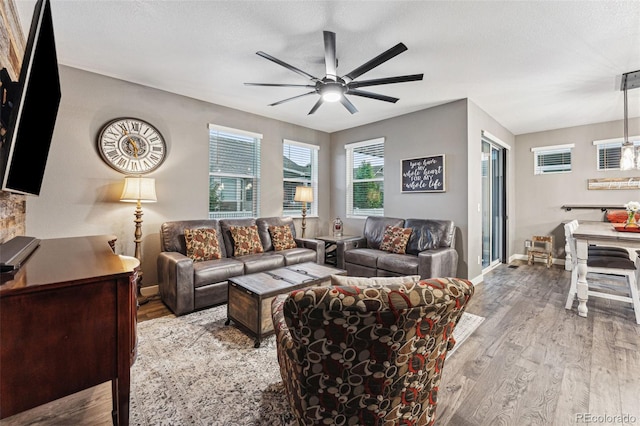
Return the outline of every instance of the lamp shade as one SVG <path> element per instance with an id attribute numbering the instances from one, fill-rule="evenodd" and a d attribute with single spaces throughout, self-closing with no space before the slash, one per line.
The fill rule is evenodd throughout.
<path id="1" fill-rule="evenodd" d="M 294 197 L 294 201 L 301 202 L 313 202 L 313 188 L 311 187 L 299 186 L 297 188 L 296 186 L 296 191 Z"/>
<path id="2" fill-rule="evenodd" d="M 143 203 L 156 202 L 157 200 L 155 188 L 155 179 L 151 178 L 146 178 L 138 176 L 126 176 L 123 190 L 120 201 L 127 202 L 137 202 L 139 201 Z"/>

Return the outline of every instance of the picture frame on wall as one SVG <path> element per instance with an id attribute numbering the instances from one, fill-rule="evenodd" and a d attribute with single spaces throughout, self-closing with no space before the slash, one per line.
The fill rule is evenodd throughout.
<path id="1" fill-rule="evenodd" d="M 405 159 L 401 160 L 401 193 L 428 192 L 446 192 L 445 177 L 445 154 L 439 154 L 419 158 Z"/>

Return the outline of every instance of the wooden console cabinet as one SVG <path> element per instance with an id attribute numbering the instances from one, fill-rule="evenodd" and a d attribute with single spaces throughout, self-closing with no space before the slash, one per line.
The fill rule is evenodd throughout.
<path id="1" fill-rule="evenodd" d="M 139 263 L 136 258 L 115 255 L 108 242 L 115 239 L 108 235 L 44 240 L 18 271 L 12 275 L 3 274 L 0 283 L 0 419 L 108 381 L 112 381 L 113 409 L 113 423 L 117 425 L 129 425 L 130 368 L 136 356 L 136 273 Z"/>

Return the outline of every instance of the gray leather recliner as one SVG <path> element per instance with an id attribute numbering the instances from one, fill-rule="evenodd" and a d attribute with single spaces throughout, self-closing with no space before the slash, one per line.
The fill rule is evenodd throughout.
<path id="1" fill-rule="evenodd" d="M 458 254 L 455 248 L 455 226 L 453 221 L 447 220 L 415 219 L 406 219 L 370 216 L 366 219 L 363 231 L 363 238 L 338 242 L 337 247 L 337 255 L 338 267 L 347 270 L 347 275 L 368 277 L 379 276 L 391 276 L 420 275 L 421 279 L 437 277 L 455 277 L 457 272 Z M 379 249 L 387 225 L 412 229 L 412 233 L 406 247 L 406 254 L 390 253 Z"/>
<path id="2" fill-rule="evenodd" d="M 324 263 L 324 243 L 317 240 L 296 238 L 292 217 L 272 217 L 265 218 L 191 220 L 166 222 L 161 225 L 161 252 L 158 256 L 157 262 L 159 291 L 162 301 L 177 315 L 183 315 L 202 308 L 227 302 L 227 279 L 237 276 L 266 271 L 290 265 L 306 262 Z M 222 258 L 208 261 L 196 262 L 186 256 L 186 246 L 184 229 L 212 228 L 216 230 Z M 240 226 L 257 226 L 264 253 L 233 257 L 234 245 L 229 229 L 231 225 Z M 298 247 L 275 252 L 268 229 L 272 225 L 289 225 Z"/>

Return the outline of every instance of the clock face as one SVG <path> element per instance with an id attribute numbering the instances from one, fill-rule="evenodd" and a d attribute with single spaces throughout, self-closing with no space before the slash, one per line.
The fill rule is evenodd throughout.
<path id="1" fill-rule="evenodd" d="M 104 161 L 110 166 L 116 170 L 126 174 L 144 174 L 152 171 L 159 167 L 166 157 L 166 143 L 159 131 L 152 125 L 142 120 L 133 118 L 121 118 L 110 122 L 105 125 L 98 138 L 98 149 Z"/>

